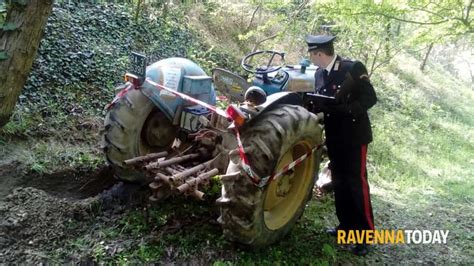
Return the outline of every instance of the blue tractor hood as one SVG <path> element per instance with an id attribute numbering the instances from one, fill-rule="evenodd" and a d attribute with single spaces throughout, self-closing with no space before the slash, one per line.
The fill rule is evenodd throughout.
<path id="1" fill-rule="evenodd" d="M 216 101 L 216 95 L 212 83 L 211 77 L 207 76 L 203 69 L 189 59 L 175 57 L 161 60 L 148 66 L 146 70 L 146 77 L 157 83 L 166 87 L 189 95 L 195 98 L 210 104 L 215 105 Z M 140 90 L 172 121 L 175 116 L 179 105 L 194 105 L 184 102 L 181 98 L 176 97 L 172 94 L 156 87 L 145 81 Z"/>

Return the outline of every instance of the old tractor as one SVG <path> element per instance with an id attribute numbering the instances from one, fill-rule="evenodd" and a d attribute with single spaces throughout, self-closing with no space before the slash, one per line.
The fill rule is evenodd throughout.
<path id="1" fill-rule="evenodd" d="M 304 107 L 306 94 L 314 91 L 314 77 L 315 67 L 304 61 L 298 65 L 285 65 L 283 53 L 272 51 L 258 51 L 246 56 L 242 61 L 242 67 L 255 76 L 250 82 L 240 76 L 222 69 L 215 69 L 210 77 L 196 64 L 185 58 L 171 58 L 162 60 L 147 66 L 144 56 L 133 53 L 132 58 L 132 71 L 126 74 L 126 82 L 108 108 L 105 120 L 104 149 L 107 160 L 114 169 L 116 177 L 122 180 L 147 184 L 152 190 L 151 201 L 165 200 L 171 195 L 182 194 L 200 199 L 205 196 L 202 188 L 206 186 L 211 178 L 220 180 L 222 187 L 221 196 L 216 200 L 220 210 L 218 221 L 222 226 L 225 236 L 230 240 L 256 247 L 266 246 L 278 240 L 288 233 L 302 213 L 311 195 L 321 159 L 323 138 L 323 128 L 318 117 Z M 216 94 L 224 95 L 233 102 L 224 109 L 216 107 Z M 255 67 L 252 62 L 258 57 L 266 59 L 265 63 Z"/>

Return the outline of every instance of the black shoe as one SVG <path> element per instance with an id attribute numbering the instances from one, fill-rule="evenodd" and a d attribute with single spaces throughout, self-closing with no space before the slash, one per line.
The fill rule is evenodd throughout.
<path id="1" fill-rule="evenodd" d="M 337 235 L 337 231 L 338 231 L 337 227 L 335 228 L 328 228 L 326 229 L 326 233 L 330 235 L 331 236 L 336 237 Z"/>
<path id="2" fill-rule="evenodd" d="M 364 256 L 368 254 L 369 253 L 369 249 L 368 245 L 364 244 L 356 244 L 352 249 L 353 254 L 354 254 L 358 256 Z"/>

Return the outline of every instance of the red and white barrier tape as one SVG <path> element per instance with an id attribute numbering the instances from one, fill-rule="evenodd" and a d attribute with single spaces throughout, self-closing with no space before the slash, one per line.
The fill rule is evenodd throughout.
<path id="1" fill-rule="evenodd" d="M 262 180 L 254 171 L 252 171 L 250 164 L 244 150 L 243 145 L 243 144 L 240 137 L 240 133 L 237 128 L 236 126 L 234 129 L 236 134 L 237 142 L 240 156 L 241 160 L 242 167 L 247 176 L 253 181 L 253 183 L 259 186 Z"/>
<path id="2" fill-rule="evenodd" d="M 196 99 L 189 96 L 185 94 L 166 87 L 157 83 L 153 81 L 149 78 L 145 80 L 150 84 L 160 89 L 164 90 L 177 96 L 183 99 L 197 104 L 202 106 L 218 114 L 227 118 L 230 118 L 225 111 L 207 103 Z"/>
<path id="3" fill-rule="evenodd" d="M 307 158 L 309 157 L 323 146 L 321 143 L 320 145 L 319 145 L 315 147 L 310 151 L 298 158 L 294 161 L 284 166 L 280 171 L 276 172 L 269 176 L 262 178 L 258 184 L 256 184 L 260 187 L 264 186 L 269 182 L 276 180 L 295 167 L 301 163 Z"/>
<path id="4" fill-rule="evenodd" d="M 267 185 L 271 180 L 276 180 L 292 169 L 298 165 L 311 155 L 322 147 L 322 144 L 315 147 L 309 152 L 296 159 L 296 160 L 283 167 L 280 171 L 273 173 L 272 175 L 261 178 L 252 170 L 248 159 L 245 153 L 238 129 L 235 127 L 236 136 L 243 169 L 246 175 L 251 179 L 253 183 L 259 187 L 263 187 Z M 185 94 L 166 87 L 155 82 L 148 78 L 145 80 L 150 84 L 161 90 L 164 90 L 183 99 L 194 103 L 202 106 L 228 119 L 232 119 L 225 111 L 217 107 L 196 99 Z M 124 89 L 117 95 L 109 106 L 111 106 L 117 101 L 125 95 L 133 86 L 131 85 Z"/>
<path id="5" fill-rule="evenodd" d="M 108 110 L 109 109 L 120 99 L 123 98 L 126 93 L 134 88 L 134 85 L 131 83 L 129 83 L 126 88 L 121 90 L 114 98 L 111 103 L 110 103 L 104 108 Z"/>

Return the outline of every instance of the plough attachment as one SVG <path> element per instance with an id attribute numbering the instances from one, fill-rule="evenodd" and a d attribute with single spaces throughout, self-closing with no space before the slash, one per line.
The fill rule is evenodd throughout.
<path id="1" fill-rule="evenodd" d="M 225 169 L 226 165 L 219 165 L 217 161 L 221 162 L 220 157 L 228 155 L 223 153 L 222 138 L 220 132 L 209 129 L 203 129 L 193 134 L 189 134 L 190 141 L 180 147 L 176 147 L 171 153 L 165 152 L 154 153 L 137 157 L 124 161 L 125 164 L 145 172 L 153 181 L 148 185 L 152 189 L 153 195 L 149 197 L 151 201 L 158 201 L 167 197 L 173 194 L 183 194 L 187 196 L 192 196 L 199 200 L 203 200 L 205 195 L 200 189 L 209 186 L 211 178 L 219 174 L 221 169 Z"/>

